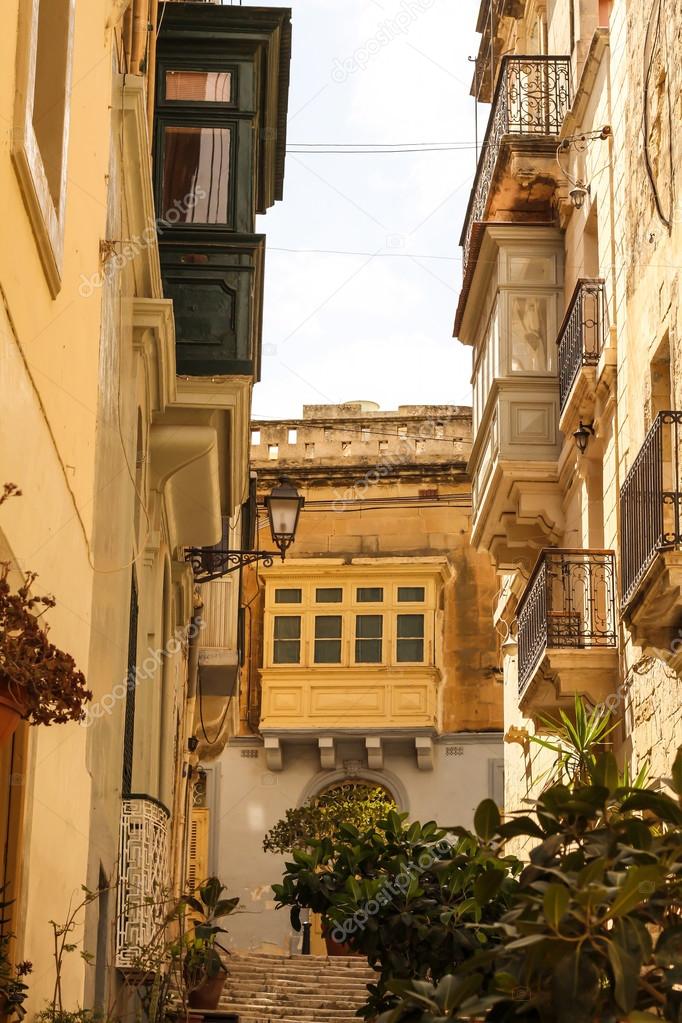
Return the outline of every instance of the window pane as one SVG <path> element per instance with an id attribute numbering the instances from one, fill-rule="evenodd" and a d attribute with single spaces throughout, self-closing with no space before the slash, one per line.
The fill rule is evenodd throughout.
<path id="1" fill-rule="evenodd" d="M 399 638 L 423 638 L 424 630 L 424 616 L 421 614 L 399 614 L 397 617 L 397 634 Z"/>
<path id="2" fill-rule="evenodd" d="M 231 99 L 232 74 L 229 72 L 185 71 L 167 71 L 165 77 L 165 99 L 171 101 L 217 102 L 228 103 Z"/>
<path id="3" fill-rule="evenodd" d="M 66 97 L 67 62 L 70 21 L 70 9 L 68 0 L 53 0 L 49 3 L 41 2 L 38 6 L 38 24 L 32 120 L 50 194 L 56 209 L 60 206 L 63 164 L 66 156 L 64 148 L 64 128 L 70 97 Z"/>
<path id="4" fill-rule="evenodd" d="M 297 616 L 277 616 L 275 619 L 275 630 L 274 634 L 276 639 L 300 639 L 300 631 L 301 619 Z"/>
<path id="5" fill-rule="evenodd" d="M 316 588 L 316 601 L 319 603 L 340 603 L 342 600 L 342 588 Z"/>
<path id="6" fill-rule="evenodd" d="M 165 219 L 172 210 L 176 211 L 168 222 L 179 223 L 227 224 L 229 220 L 228 188 L 230 177 L 231 131 L 226 127 L 167 126 L 165 130 L 163 191 L 161 219 Z"/>
<path id="7" fill-rule="evenodd" d="M 357 615 L 356 622 L 355 658 L 356 663 L 381 663 L 382 655 L 383 615 Z"/>
<path id="8" fill-rule="evenodd" d="M 383 601 L 383 588 L 379 587 L 371 588 L 357 588 L 357 602 L 379 602 Z"/>
<path id="9" fill-rule="evenodd" d="M 397 619 L 397 647 L 396 654 L 398 662 L 421 662 L 424 658 L 424 616 L 419 614 L 398 614 Z"/>
<path id="10" fill-rule="evenodd" d="M 301 620 L 299 616 L 276 616 L 274 624 L 274 663 L 283 664 L 297 664 L 300 660 L 300 638 Z"/>
<path id="11" fill-rule="evenodd" d="M 546 372 L 551 368 L 548 364 L 547 329 L 548 315 L 548 299 L 543 296 L 512 297 L 511 306 L 510 339 L 512 368 L 513 372 Z"/>
<path id="12" fill-rule="evenodd" d="M 381 638 L 383 633 L 383 615 L 356 615 L 356 638 Z"/>
<path id="13" fill-rule="evenodd" d="M 341 647 L 342 619 L 340 615 L 331 616 L 315 616 L 315 632 L 314 659 L 315 663 L 341 663 Z"/>
<path id="14" fill-rule="evenodd" d="M 398 602 L 424 602 L 425 591 L 424 587 L 398 587 Z"/>
<path id="15" fill-rule="evenodd" d="M 424 658 L 424 644 L 423 639 L 398 639 L 397 644 L 397 662 L 422 662 Z"/>
<path id="16" fill-rule="evenodd" d="M 301 589 L 293 589 L 279 588 L 275 590 L 275 603 L 281 604 L 292 603 L 301 603 L 302 597 L 302 593 Z"/>
<path id="17" fill-rule="evenodd" d="M 341 660 L 341 640 L 315 640 L 314 649 L 314 662 L 320 664 L 338 664 Z"/>
<path id="18" fill-rule="evenodd" d="M 341 639 L 341 624 L 342 620 L 340 615 L 332 615 L 330 616 L 316 616 L 315 621 L 315 639 Z"/>

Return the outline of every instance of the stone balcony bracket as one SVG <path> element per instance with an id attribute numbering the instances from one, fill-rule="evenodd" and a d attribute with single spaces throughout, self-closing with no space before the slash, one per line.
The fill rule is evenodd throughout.
<path id="1" fill-rule="evenodd" d="M 283 752 L 281 743 L 279 738 L 274 736 L 266 736 L 264 739 L 264 744 L 266 763 L 268 770 L 275 772 L 279 772 L 283 770 Z"/>
<path id="2" fill-rule="evenodd" d="M 375 770 L 383 770 L 383 749 L 382 738 L 379 736 L 368 736 L 365 740 L 365 745 L 367 753 L 367 764 L 370 769 Z"/>
<path id="3" fill-rule="evenodd" d="M 322 770 L 333 770 L 336 765 L 336 756 L 335 741 L 333 737 L 319 737 L 318 744 L 320 759 L 320 765 Z"/>
<path id="4" fill-rule="evenodd" d="M 419 736 L 415 738 L 415 747 L 418 769 L 424 771 L 432 771 L 434 766 L 433 753 L 433 738 L 424 736 Z"/>

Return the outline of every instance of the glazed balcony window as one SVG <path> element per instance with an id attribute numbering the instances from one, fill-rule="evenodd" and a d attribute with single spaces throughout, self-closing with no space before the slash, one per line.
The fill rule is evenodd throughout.
<path id="1" fill-rule="evenodd" d="M 301 657 L 301 616 L 276 616 L 274 626 L 274 664 L 299 664 Z"/>
<path id="2" fill-rule="evenodd" d="M 327 615 L 323 616 L 317 615 L 315 620 L 314 661 L 318 664 L 339 664 L 341 660 L 342 628 L 342 615 Z"/>
<path id="3" fill-rule="evenodd" d="M 382 663 L 383 615 L 357 615 L 356 620 L 355 663 Z"/>
<path id="4" fill-rule="evenodd" d="M 232 72 L 225 71 L 168 70 L 165 74 L 165 99 L 170 102 L 199 102 L 230 103 L 232 98 Z"/>
<path id="5" fill-rule="evenodd" d="M 435 584 L 419 581 L 419 585 L 391 583 L 381 585 L 344 583 L 336 586 L 323 586 L 304 582 L 294 586 L 294 579 L 282 586 L 273 587 L 266 595 L 266 648 L 264 654 L 265 666 L 299 665 L 312 667 L 337 666 L 352 668 L 432 663 L 435 608 Z M 293 614 L 285 613 L 285 605 L 290 605 Z"/>
<path id="6" fill-rule="evenodd" d="M 400 663 L 421 663 L 424 659 L 424 614 L 398 614 L 397 621 L 396 659 Z"/>
<path id="7" fill-rule="evenodd" d="M 169 125 L 164 128 L 162 147 L 163 157 L 163 188 L 160 216 L 165 220 L 170 220 L 170 211 L 177 210 L 177 216 L 172 218 L 176 223 L 191 224 L 229 224 L 231 220 L 230 195 L 232 132 L 230 128 L 211 126 Z"/>

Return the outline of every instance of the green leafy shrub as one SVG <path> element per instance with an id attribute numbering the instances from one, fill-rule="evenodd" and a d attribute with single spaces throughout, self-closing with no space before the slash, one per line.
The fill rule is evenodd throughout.
<path id="1" fill-rule="evenodd" d="M 499 940 L 453 968 L 448 975 L 425 982 L 396 978 L 386 985 L 402 1001 L 382 1016 L 381 1023 L 425 1023 L 476 1018 L 495 1023 L 649 1023 L 659 1020 L 682 1023 L 682 749 L 676 756 L 671 783 L 677 800 L 651 788 L 623 785 L 614 756 L 606 752 L 587 762 L 574 787 L 557 784 L 546 790 L 537 801 L 532 815 L 496 825 L 492 839 L 501 851 L 509 838 L 525 835 L 536 841 L 508 909 L 492 927 Z"/>
<path id="2" fill-rule="evenodd" d="M 349 824 L 364 832 L 386 817 L 389 812 L 397 809 L 394 802 L 384 789 L 378 786 L 359 785 L 355 786 L 338 785 L 317 796 L 306 801 L 302 806 L 288 809 L 283 817 L 266 835 L 263 842 L 263 850 L 279 853 L 290 853 L 296 848 L 308 848 L 311 840 L 334 836 L 341 824 Z"/>
<path id="3" fill-rule="evenodd" d="M 407 815 L 391 811 L 385 819 L 363 832 L 350 825 L 340 826 L 336 840 L 328 837 L 311 841 L 308 850 L 293 849 L 293 862 L 288 862 L 282 884 L 273 886 L 278 907 L 289 906 L 293 928 L 300 928 L 300 911 L 305 908 L 322 915 L 331 937 L 366 957 L 378 973 L 377 983 L 369 987 L 369 1002 L 363 1014 L 371 1018 L 396 1000 L 387 990 L 388 979 L 423 977 L 436 978 L 499 939 L 490 926 L 510 904 L 520 864 L 515 858 L 502 856 L 487 842 L 462 829 L 448 834 L 433 822 L 407 824 Z M 477 815 L 477 826 L 491 837 L 500 819 L 496 805 L 488 800 Z"/>

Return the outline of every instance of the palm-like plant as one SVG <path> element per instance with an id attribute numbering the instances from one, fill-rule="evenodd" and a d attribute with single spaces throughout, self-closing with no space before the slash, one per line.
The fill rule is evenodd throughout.
<path id="1" fill-rule="evenodd" d="M 563 710 L 559 709 L 559 719 L 539 716 L 541 723 L 552 735 L 552 739 L 535 734 L 530 741 L 556 754 L 557 759 L 553 769 L 548 772 L 548 786 L 560 783 L 571 785 L 588 782 L 600 748 L 617 726 L 617 722 L 612 722 L 610 713 L 596 707 L 588 712 L 582 699 L 576 694 L 574 708 L 574 720 Z M 640 773 L 646 779 L 647 770 L 645 766 Z M 630 784 L 628 779 L 624 784 Z"/>

